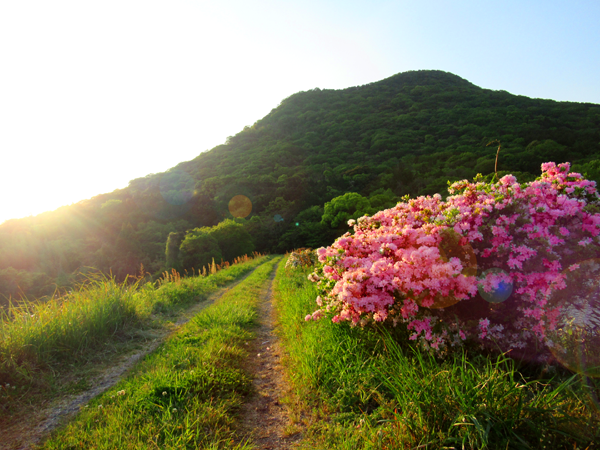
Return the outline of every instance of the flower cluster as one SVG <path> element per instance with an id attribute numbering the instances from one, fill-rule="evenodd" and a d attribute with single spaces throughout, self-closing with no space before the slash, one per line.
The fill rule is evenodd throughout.
<path id="1" fill-rule="evenodd" d="M 319 264 L 309 279 L 317 283 L 321 291 L 317 301 L 320 308 L 306 320 L 329 316 L 334 322 L 345 321 L 362 326 L 375 322 L 404 323 L 411 332 L 410 339 L 420 341 L 425 347 L 438 349 L 459 343 L 469 336 L 482 341 L 488 339 L 503 342 L 510 348 L 523 348 L 533 341 L 543 341 L 547 328 L 553 328 L 559 306 L 548 301 L 553 291 L 565 289 L 565 270 L 576 270 L 580 261 L 598 256 L 600 247 L 600 199 L 594 182 L 586 180 L 578 173 L 571 173 L 569 164 L 544 163 L 541 176 L 534 182 L 519 184 L 513 175 L 507 175 L 495 183 L 459 181 L 449 187 L 450 196 L 444 202 L 439 194 L 404 201 L 392 208 L 348 222 L 355 232 L 345 234 L 328 247 L 317 249 Z M 494 324 L 490 319 L 490 304 L 483 300 L 490 291 L 510 284 L 509 301 L 501 305 L 508 308 Z M 462 313 L 461 304 L 471 304 L 466 315 Z M 486 316 L 473 317 L 481 310 Z"/>

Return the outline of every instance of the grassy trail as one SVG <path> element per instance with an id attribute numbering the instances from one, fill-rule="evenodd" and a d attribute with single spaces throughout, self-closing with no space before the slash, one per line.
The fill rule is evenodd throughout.
<path id="1" fill-rule="evenodd" d="M 72 421 L 52 435 L 40 448 L 49 449 L 136 449 L 145 448 L 168 449 L 215 449 L 219 448 L 236 449 L 252 448 L 252 444 L 240 440 L 236 434 L 236 415 L 244 399 L 252 390 L 250 376 L 239 366 L 247 356 L 246 343 L 253 339 L 253 330 L 257 321 L 257 305 L 276 263 L 281 258 L 273 258 L 258 267 L 244 281 L 228 291 L 212 305 L 199 313 L 155 351 L 144 358 L 125 379 L 86 405 Z"/>
<path id="2" fill-rule="evenodd" d="M 494 450 L 517 449 L 596 449 L 600 438 L 600 413 L 578 375 L 571 376 L 558 373 L 552 376 L 530 367 L 522 367 L 505 356 L 486 356 L 457 350 L 441 360 L 410 346 L 400 326 L 395 329 L 375 327 L 369 329 L 334 323 L 326 319 L 306 322 L 303 317 L 315 310 L 317 293 L 314 284 L 306 281 L 310 268 L 287 269 L 281 264 L 274 283 L 275 302 L 290 380 L 302 410 L 311 412 L 305 421 L 308 428 L 299 448 L 352 450 L 367 449 L 485 449 Z"/>
<path id="3" fill-rule="evenodd" d="M 315 286 L 307 281 L 308 269 L 288 269 L 275 258 L 269 258 L 248 277 L 186 323 L 154 352 L 146 356 L 122 381 L 84 406 L 75 418 L 51 436 L 40 449 L 225 449 L 244 450 L 297 448 L 302 449 L 522 449 L 566 448 L 595 449 L 600 420 L 575 377 L 546 377 L 520 370 L 508 357 L 491 358 L 458 351 L 441 361 L 403 344 L 401 332 L 382 328 L 360 329 L 333 323 L 327 320 L 305 322 L 303 317 L 314 309 Z M 273 318 L 267 292 L 273 284 Z M 287 377 L 281 378 L 282 368 L 276 358 L 281 354 Z M 282 350 L 278 350 L 274 330 L 280 338 Z"/>
<path id="4" fill-rule="evenodd" d="M 48 364 L 33 371 L 34 378 L 28 384 L 28 376 L 22 376 L 18 382 L 5 385 L 0 387 L 0 449 L 27 448 L 57 426 L 59 422 L 79 410 L 80 406 L 116 383 L 137 361 L 158 347 L 168 334 L 173 333 L 192 317 L 209 305 L 225 291 L 239 283 L 260 264 L 265 262 L 265 258 L 261 257 L 228 268 L 208 277 L 182 278 L 163 284 L 157 288 L 146 286 L 136 291 L 121 289 L 111 281 L 106 282 L 107 287 L 131 294 L 125 300 L 134 300 L 139 315 L 137 320 L 125 324 L 120 331 L 107 337 L 100 348 L 93 348 L 94 352 L 81 354 L 72 352 L 60 358 L 51 359 Z M 54 321 L 64 322 L 65 318 L 78 313 L 78 306 L 93 299 L 98 290 L 94 285 L 91 290 L 79 292 L 77 300 L 59 308 L 51 305 L 39 315 L 47 314 L 40 321 L 54 327 L 49 312 L 60 313 L 53 316 Z M 9 345 L 18 339 L 0 340 L 0 347 L 4 347 L 4 357 L 8 352 L 17 353 L 20 349 L 12 350 Z M 3 327 L 4 337 L 11 334 L 14 324 L 4 323 Z M 3 370 L 10 375 L 17 367 L 4 365 Z M 32 370 L 31 360 L 24 360 L 25 370 Z M 17 328 L 17 338 L 22 339 L 28 335 Z M 101 304 L 105 297 L 96 298 Z"/>
<path id="5" fill-rule="evenodd" d="M 241 437 L 252 442 L 258 450 L 290 450 L 302 437 L 302 428 L 297 425 L 292 406 L 289 402 L 290 392 L 287 374 L 283 362 L 283 353 L 280 341 L 276 332 L 277 321 L 273 301 L 273 283 L 275 276 L 275 270 L 271 276 L 268 289 L 264 293 L 258 306 L 258 326 L 256 330 L 256 338 L 249 342 L 247 347 L 248 355 L 243 364 L 244 370 L 251 376 L 253 394 L 243 403 L 238 416 L 238 432 Z"/>

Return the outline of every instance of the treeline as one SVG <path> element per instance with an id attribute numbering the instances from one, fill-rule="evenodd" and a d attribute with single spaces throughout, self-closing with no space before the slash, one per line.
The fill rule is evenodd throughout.
<path id="1" fill-rule="evenodd" d="M 495 139 L 501 143 L 498 173 L 514 173 L 520 181 L 529 181 L 539 175 L 542 161 L 573 162 L 573 168 L 600 182 L 600 105 L 535 99 L 482 89 L 457 76 L 439 71 L 406 72 L 369 85 L 339 90 L 313 90 L 292 95 L 254 125 L 227 139 L 226 143 L 164 172 L 131 181 L 128 187 L 33 217 L 8 221 L 0 226 L 0 298 L 39 297 L 72 285 L 78 273 L 92 267 L 120 278 L 138 272 L 142 264 L 147 272 L 158 274 L 167 268 L 196 267 L 209 256 L 226 260 L 239 251 L 281 252 L 297 247 L 316 247 L 327 244 L 347 229 L 348 218 L 392 206 L 404 195 L 445 194 L 448 181 L 473 178 L 477 173 L 492 176 L 498 145 L 486 146 Z M 231 216 L 228 206 L 233 196 L 244 195 L 251 201 L 251 213 L 244 218 Z"/>

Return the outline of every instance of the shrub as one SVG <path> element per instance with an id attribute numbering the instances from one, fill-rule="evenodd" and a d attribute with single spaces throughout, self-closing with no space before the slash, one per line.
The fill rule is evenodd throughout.
<path id="1" fill-rule="evenodd" d="M 309 278 L 320 286 L 320 294 L 316 301 L 321 308 L 308 316 L 307 320 L 328 316 L 335 322 L 346 321 L 362 326 L 375 322 L 387 322 L 394 325 L 404 324 L 411 333 L 409 339 L 419 341 L 424 347 L 440 351 L 451 345 L 461 344 L 469 335 L 482 344 L 496 343 L 504 350 L 525 350 L 556 345 L 547 337 L 561 326 L 559 319 L 564 303 L 555 301 L 555 293 L 566 288 L 568 274 L 579 269 L 580 263 L 599 256 L 600 199 L 594 182 L 587 181 L 579 173 L 569 173 L 569 164 L 544 163 L 540 179 L 520 185 L 511 174 L 494 183 L 460 181 L 449 186 L 451 196 L 444 202 L 439 194 L 403 201 L 393 208 L 347 222 L 355 228 L 338 239 L 330 247 L 318 249 L 319 264 Z"/>

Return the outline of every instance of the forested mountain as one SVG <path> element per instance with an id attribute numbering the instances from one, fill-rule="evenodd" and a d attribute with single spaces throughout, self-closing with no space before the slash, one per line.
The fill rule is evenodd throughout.
<path id="1" fill-rule="evenodd" d="M 251 127 L 247 127 L 221 145 L 165 172 L 133 180 L 128 187 L 36 216 L 0 224 L 0 295 L 36 297 L 51 293 L 57 286 L 69 286 L 74 280 L 74 274 L 89 266 L 120 277 L 138 272 L 141 264 L 152 274 L 171 266 L 186 270 L 186 261 L 193 261 L 190 252 L 201 251 L 207 255 L 218 247 L 222 256 L 253 248 L 260 251 L 280 252 L 297 247 L 325 245 L 346 229 L 346 219 L 395 205 L 400 196 L 444 193 L 448 182 L 493 173 L 497 147 L 485 145 L 495 139 L 501 143 L 498 171 L 514 173 L 520 181 L 529 181 L 539 175 L 542 161 L 569 162 L 591 179 L 600 180 L 600 105 L 535 99 L 480 88 L 455 75 L 439 71 L 415 71 L 402 73 L 372 84 L 340 90 L 313 90 L 292 95 Z M 217 228 L 210 228 L 232 217 L 228 207 L 233 196 L 244 195 L 251 201 L 251 214 Z M 168 263 L 165 254 L 168 239 L 171 251 Z M 237 239 L 223 237 L 230 231 Z M 239 249 L 229 248 L 240 242 Z"/>

